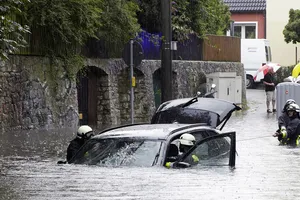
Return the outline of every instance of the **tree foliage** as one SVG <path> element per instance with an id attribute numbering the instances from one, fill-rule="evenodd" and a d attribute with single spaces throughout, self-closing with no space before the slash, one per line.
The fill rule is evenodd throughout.
<path id="1" fill-rule="evenodd" d="M 300 42 L 300 10 L 298 10 L 290 9 L 289 14 L 289 20 L 283 31 L 284 36 L 286 44 L 291 42 L 294 44 Z"/>
<path id="2" fill-rule="evenodd" d="M 79 47 L 85 43 L 88 38 L 92 37 L 96 37 L 96 32 L 100 26 L 100 19 L 101 9 L 97 5 L 102 3 L 102 0 L 63 0 L 65 1 L 57 0 L 32 0 L 32 3 L 28 4 L 26 12 L 28 21 L 33 37 L 37 42 L 42 53 L 48 56 L 60 56 L 58 57 L 72 56 L 79 53 Z"/>
<path id="3" fill-rule="evenodd" d="M 200 38 L 204 38 L 206 34 L 223 34 L 229 28 L 230 22 L 230 13 L 227 5 L 224 4 L 222 0 L 173 0 L 172 5 L 172 23 L 173 35 L 174 39 L 181 40 L 187 38 L 188 35 L 192 33 L 195 34 Z M 147 31 L 154 33 L 161 31 L 161 20 L 160 15 L 161 9 L 159 0 L 150 0 L 146 1 L 138 1 L 141 8 L 141 11 L 138 16 L 142 27 Z"/>
<path id="4" fill-rule="evenodd" d="M 29 25 L 32 39 L 30 45 L 34 45 L 39 46 L 39 53 L 54 58 L 58 58 L 62 60 L 75 57 L 80 55 L 81 48 L 89 39 L 94 38 L 104 41 L 110 47 L 119 47 L 116 51 L 120 51 L 125 43 L 139 31 L 141 27 L 147 31 L 153 33 L 161 32 L 161 0 L 50 0 L 2 0 L 0 8 L 0 57 L 7 57 L 7 53 L 13 53 L 25 43 L 23 35 L 28 32 L 28 27 L 20 25 L 23 24 Z M 207 34 L 221 34 L 228 28 L 230 19 L 230 14 L 227 6 L 225 6 L 222 0 L 172 0 L 172 17 L 173 39 L 181 40 L 186 38 L 189 34 L 193 33 L 202 39 Z M 118 54 L 113 48 L 109 48 L 111 57 Z M 26 16 L 17 18 L 22 12 Z M 23 2 L 27 2 L 24 6 Z"/>
<path id="5" fill-rule="evenodd" d="M 102 12 L 100 16 L 100 20 L 101 24 L 98 30 L 98 38 L 102 39 L 107 45 L 105 46 L 114 47 L 119 47 L 116 49 L 112 48 L 108 49 L 110 56 L 114 56 L 118 55 L 123 48 L 123 45 L 136 35 L 140 30 L 140 26 L 138 22 L 137 15 L 139 8 L 135 1 L 125 0 L 104 0 L 102 6 L 101 5 Z"/>
<path id="6" fill-rule="evenodd" d="M 123 0 L 65 0 L 33 0 L 31 4 L 28 5 L 27 14 L 30 27 L 35 38 L 39 39 L 39 44 L 44 52 L 48 55 L 71 56 L 80 52 L 80 48 L 88 39 L 95 38 L 99 39 L 108 43 L 112 43 L 123 44 L 129 40 L 139 29 L 139 25 L 137 21 L 136 14 L 138 7 L 133 1 Z M 43 36 L 36 35 L 43 32 Z M 43 37 L 41 41 L 39 37 Z"/>
<path id="7" fill-rule="evenodd" d="M 137 16 L 138 16 L 138 21 L 142 28 L 146 31 L 150 33 L 156 33 L 161 32 L 161 0 L 146 0 L 148 1 L 143 0 L 139 0 L 137 1 L 140 9 Z"/>
<path id="8" fill-rule="evenodd" d="M 2 0 L 0 6 L 0 60 L 4 60 L 8 58 L 8 54 L 15 53 L 19 50 L 19 48 L 24 46 L 25 44 L 26 46 L 26 41 L 24 39 L 24 34 L 29 32 L 29 27 L 25 25 L 22 25 L 16 21 L 16 18 L 20 17 L 22 14 L 23 3 L 28 1 L 26 0 Z"/>

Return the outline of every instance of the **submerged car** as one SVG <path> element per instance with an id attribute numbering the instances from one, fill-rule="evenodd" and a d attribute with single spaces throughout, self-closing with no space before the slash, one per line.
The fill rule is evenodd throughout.
<path id="1" fill-rule="evenodd" d="M 237 111 L 242 109 L 234 103 L 218 99 L 210 98 L 206 98 L 196 97 L 194 98 L 185 98 L 168 101 L 160 105 L 153 116 L 150 124 L 162 124 L 179 123 L 188 124 L 199 123 L 203 123 L 213 128 L 221 127 L 218 129 L 222 130 L 226 123 L 230 118 L 233 112 Z"/>
<path id="2" fill-rule="evenodd" d="M 106 130 L 95 136 L 85 143 L 73 158 L 72 162 L 76 164 L 83 164 L 105 166 L 115 167 L 124 166 L 136 166 L 140 167 L 163 166 L 168 162 L 174 162 L 178 168 L 188 166 L 181 163 L 189 163 L 187 158 L 191 155 L 196 155 L 199 159 L 198 165 L 220 165 L 235 166 L 236 138 L 235 132 L 222 133 L 218 130 L 204 124 L 178 124 L 137 124 L 122 126 Z M 179 154 L 177 146 L 173 143 L 184 133 L 192 134 L 196 138 L 196 143 L 192 146 L 188 152 L 179 157 L 175 157 Z"/>

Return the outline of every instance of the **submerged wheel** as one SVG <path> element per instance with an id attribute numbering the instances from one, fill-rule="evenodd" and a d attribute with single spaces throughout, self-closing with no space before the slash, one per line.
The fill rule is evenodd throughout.
<path id="1" fill-rule="evenodd" d="M 246 85 L 247 89 L 249 89 L 254 88 L 254 81 L 252 77 L 253 76 L 247 75 L 246 78 Z"/>

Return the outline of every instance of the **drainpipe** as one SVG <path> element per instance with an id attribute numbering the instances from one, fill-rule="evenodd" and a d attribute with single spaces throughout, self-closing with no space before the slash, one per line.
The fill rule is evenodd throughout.
<path id="1" fill-rule="evenodd" d="M 233 38 L 234 34 L 234 22 L 232 19 L 230 22 L 230 36 L 232 36 Z"/>
<path id="2" fill-rule="evenodd" d="M 266 13 L 266 9 L 263 13 L 264 17 L 264 31 L 265 29 L 264 33 L 264 37 L 266 40 L 267 36 L 266 38 L 267 32 L 267 26 Z"/>

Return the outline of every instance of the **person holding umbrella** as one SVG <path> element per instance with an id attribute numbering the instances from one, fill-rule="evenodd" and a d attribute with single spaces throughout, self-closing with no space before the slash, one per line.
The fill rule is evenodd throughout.
<path id="1" fill-rule="evenodd" d="M 276 112 L 275 103 L 276 99 L 275 98 L 275 91 L 274 74 L 275 74 L 274 70 L 272 66 L 269 66 L 268 69 L 268 71 L 264 76 L 263 82 L 265 86 L 266 96 L 267 113 L 269 113 Z M 270 108 L 270 104 L 272 103 L 272 107 L 273 109 L 271 112 Z"/>

